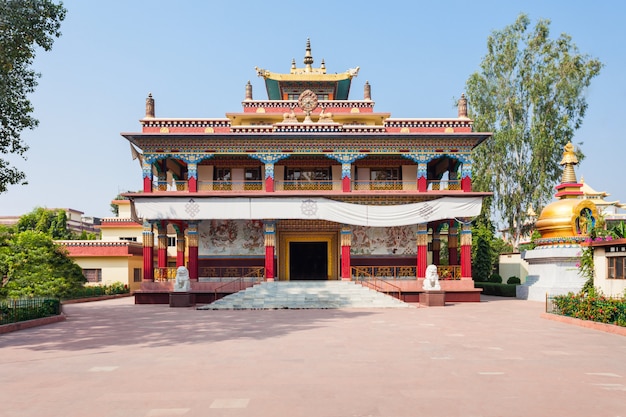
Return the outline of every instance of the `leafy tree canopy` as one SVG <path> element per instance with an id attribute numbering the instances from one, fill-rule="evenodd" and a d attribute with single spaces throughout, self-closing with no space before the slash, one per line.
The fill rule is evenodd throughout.
<path id="1" fill-rule="evenodd" d="M 9 229 L 0 230 L 0 274 L 3 278 L 0 290 L 0 295 L 12 297 L 29 296 L 44 296 L 65 297 L 77 289 L 82 287 L 86 280 L 80 267 L 68 257 L 64 249 L 56 244 L 48 234 L 39 231 L 29 230 L 14 233 Z"/>
<path id="2" fill-rule="evenodd" d="M 34 109 L 27 96 L 35 90 L 39 75 L 31 67 L 35 56 L 36 46 L 48 52 L 53 44 L 54 38 L 60 36 L 60 24 L 65 17 L 66 11 L 61 3 L 57 4 L 48 0 L 1 0 L 0 5 L 0 154 L 16 154 L 23 157 L 28 148 L 20 137 L 22 130 L 35 128 L 39 122 L 31 116 Z M 0 193 L 5 192 L 8 185 L 25 183 L 25 174 L 14 167 L 4 159 L 0 158 Z"/>
<path id="3" fill-rule="evenodd" d="M 552 198 L 554 186 L 558 181 L 562 171 L 559 164 L 564 146 L 573 139 L 575 130 L 581 126 L 587 107 L 585 92 L 591 81 L 601 71 L 601 62 L 579 52 L 569 35 L 563 33 L 556 39 L 550 38 L 550 20 L 539 20 L 532 29 L 527 15 L 521 14 L 513 24 L 491 34 L 487 41 L 487 53 L 480 66 L 480 71 L 471 75 L 466 84 L 469 112 L 477 131 L 493 131 L 493 138 L 475 149 L 473 183 L 478 191 L 493 191 L 497 221 L 510 231 L 516 249 L 527 224 L 529 206 L 538 211 Z"/>
<path id="4" fill-rule="evenodd" d="M 77 237 L 67 227 L 67 216 L 65 211 L 61 209 L 51 210 L 39 207 L 34 209 L 31 213 L 21 216 L 16 226 L 18 232 L 30 230 L 44 233 L 56 240 L 73 239 Z"/>

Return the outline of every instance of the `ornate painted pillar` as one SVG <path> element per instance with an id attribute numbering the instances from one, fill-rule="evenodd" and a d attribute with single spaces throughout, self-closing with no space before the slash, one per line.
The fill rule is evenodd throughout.
<path id="1" fill-rule="evenodd" d="M 425 222 L 424 224 L 418 224 L 417 235 L 417 267 L 416 269 L 418 278 L 425 278 L 425 274 L 427 266 L 428 239 L 428 226 Z"/>
<path id="2" fill-rule="evenodd" d="M 189 163 L 187 167 L 187 169 L 188 191 L 193 193 L 197 192 L 198 189 L 197 184 L 198 180 L 197 165 L 196 163 Z"/>
<path id="3" fill-rule="evenodd" d="M 367 154 L 355 153 L 349 154 L 327 154 L 326 156 L 332 159 L 334 159 L 342 164 L 342 192 L 351 192 L 351 176 L 352 164 L 357 160 L 363 158 L 367 156 Z"/>
<path id="4" fill-rule="evenodd" d="M 351 261 L 350 256 L 351 248 L 352 230 L 350 226 L 343 225 L 340 232 L 341 244 L 341 279 L 345 281 L 351 281 Z"/>
<path id="5" fill-rule="evenodd" d="M 345 192 L 350 192 L 351 190 L 351 170 L 352 164 L 350 163 L 342 163 L 342 191 Z"/>
<path id="6" fill-rule="evenodd" d="M 176 246 L 177 250 L 176 255 L 176 267 L 185 266 L 185 249 L 186 245 L 185 238 L 185 228 L 179 225 L 174 225 L 176 232 Z"/>
<path id="7" fill-rule="evenodd" d="M 287 158 L 290 154 L 280 153 L 260 153 L 256 154 L 250 154 L 250 157 L 254 158 L 259 160 L 265 164 L 265 192 L 274 192 L 274 164 L 282 159 Z"/>
<path id="8" fill-rule="evenodd" d="M 472 276 L 471 265 L 472 235 L 471 230 L 471 223 L 463 223 L 462 226 L 461 234 L 460 238 L 461 242 L 461 279 L 471 279 Z"/>
<path id="9" fill-rule="evenodd" d="M 160 270 L 167 268 L 167 246 L 168 242 L 167 235 L 167 226 L 164 220 L 157 223 L 157 241 L 158 245 L 157 254 L 157 265 Z"/>
<path id="10" fill-rule="evenodd" d="M 461 187 L 462 191 L 467 192 L 471 192 L 472 190 L 471 173 L 471 164 L 468 160 L 464 160 L 463 163 L 462 167 L 461 182 Z"/>
<path id="11" fill-rule="evenodd" d="M 142 162 L 143 188 L 143 193 L 152 193 L 152 180 L 153 182 L 152 173 L 152 164 L 153 158 L 149 155 L 144 155 Z"/>
<path id="12" fill-rule="evenodd" d="M 154 281 L 153 258 L 154 254 L 153 250 L 154 242 L 153 226 L 151 222 L 144 220 L 143 225 L 142 239 L 143 241 L 143 281 Z"/>
<path id="13" fill-rule="evenodd" d="M 206 153 L 208 154 L 184 154 L 180 155 L 181 159 L 186 162 L 187 166 L 187 171 L 188 191 L 194 193 L 198 191 L 198 163 L 206 159 L 212 158 L 215 155 Z"/>
<path id="14" fill-rule="evenodd" d="M 458 248 L 458 230 L 456 226 L 456 222 L 452 221 L 448 230 L 448 249 L 449 265 L 459 265 Z"/>
<path id="15" fill-rule="evenodd" d="M 432 248 L 432 262 L 435 266 L 440 264 L 440 253 L 441 245 L 440 232 L 435 230 L 433 231 Z"/>
<path id="16" fill-rule="evenodd" d="M 198 222 L 194 221 L 189 221 L 187 230 L 188 250 L 188 268 L 190 280 L 198 281 L 199 271 L 199 266 L 198 257 L 199 259 L 198 248 L 199 239 L 198 230 Z"/>
<path id="17" fill-rule="evenodd" d="M 275 276 L 274 265 L 274 261 L 276 241 L 276 225 L 274 221 L 265 221 L 264 224 L 265 250 L 265 275 L 266 281 L 274 281 Z"/>
<path id="18" fill-rule="evenodd" d="M 427 172 L 427 161 L 418 161 L 417 182 L 417 186 L 418 192 L 427 192 L 428 187 Z"/>
<path id="19" fill-rule="evenodd" d="M 273 192 L 275 191 L 274 186 L 274 164 L 273 162 L 269 162 L 265 164 L 265 188 L 266 192 Z"/>

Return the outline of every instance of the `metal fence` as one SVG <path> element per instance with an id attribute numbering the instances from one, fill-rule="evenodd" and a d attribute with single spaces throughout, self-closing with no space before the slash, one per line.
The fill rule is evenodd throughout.
<path id="1" fill-rule="evenodd" d="M 21 298 L 19 299 L 12 299 L 0 300 L 0 325 L 14 323 L 46 317 L 53 316 L 61 314 L 61 304 L 59 299 L 51 298 Z"/>

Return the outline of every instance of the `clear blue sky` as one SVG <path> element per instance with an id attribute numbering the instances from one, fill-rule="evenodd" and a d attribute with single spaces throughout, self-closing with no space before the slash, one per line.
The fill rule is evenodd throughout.
<path id="1" fill-rule="evenodd" d="M 276 72 L 288 72 L 293 57 L 301 67 L 307 37 L 311 40 L 316 67 L 324 58 L 328 72 L 341 72 L 360 65 L 360 73 L 353 83 L 351 98 L 362 99 L 364 81 L 370 81 L 377 112 L 391 112 L 392 117 L 457 117 L 453 99 L 461 94 L 470 74 L 478 70 L 489 33 L 514 22 L 520 12 L 527 13 L 534 22 L 540 18 L 550 18 L 553 38 L 566 31 L 582 52 L 602 60 L 605 66 L 588 91 L 589 108 L 583 125 L 574 138 L 587 156 L 577 169 L 578 178 L 626 203 L 622 122 L 626 99 L 626 1 L 565 1 L 405 1 L 314 2 L 109 0 L 105 1 L 66 0 L 67 16 L 62 25 L 62 34 L 50 52 L 39 52 L 34 68 L 42 74 L 37 91 L 31 97 L 40 126 L 22 135 L 30 147 L 27 162 L 15 157 L 9 159 L 27 174 L 29 186 L 13 186 L 0 197 L 0 215 L 21 215 L 36 207 L 73 208 L 95 217 L 111 217 L 110 202 L 119 192 L 142 189 L 142 175 L 137 161 L 132 161 L 128 143 L 119 132 L 138 132 L 148 91 L 156 98 L 156 117 L 224 117 L 226 112 L 240 112 L 247 80 L 251 80 L 256 100 L 266 98 L 262 80 L 256 76 L 255 65 Z"/>

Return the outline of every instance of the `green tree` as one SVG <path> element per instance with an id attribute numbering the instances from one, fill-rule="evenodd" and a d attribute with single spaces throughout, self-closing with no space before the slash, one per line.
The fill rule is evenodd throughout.
<path id="1" fill-rule="evenodd" d="M 17 232 L 10 236 L 10 234 L 0 233 L 3 238 L 0 242 L 0 271 L 4 277 L 0 295 L 5 296 L 15 297 L 26 296 L 45 296 L 66 297 L 83 286 L 86 280 L 80 267 L 68 257 L 64 249 L 56 244 L 49 235 L 43 232 L 30 230 Z"/>
<path id="2" fill-rule="evenodd" d="M 512 232 L 514 250 L 518 247 L 528 215 L 528 207 L 541 208 L 552 198 L 553 187 L 561 175 L 560 159 L 564 146 L 573 139 L 574 131 L 581 126 L 587 107 L 585 92 L 592 78 L 599 74 L 602 64 L 597 60 L 580 53 L 569 35 L 563 33 L 556 39 L 550 39 L 550 20 L 539 20 L 531 30 L 528 16 L 522 13 L 513 24 L 491 34 L 487 41 L 487 53 L 480 64 L 480 71 L 471 75 L 465 84 L 470 114 L 477 131 L 493 131 L 493 138 L 474 150 L 473 183 L 478 191 L 493 191 L 497 221 Z"/>
<path id="3" fill-rule="evenodd" d="M 51 210 L 44 208 L 38 207 L 31 212 L 20 217 L 16 226 L 18 232 L 29 230 L 45 233 L 53 239 L 58 240 L 76 239 L 76 235 L 67 229 L 67 215 L 65 211 L 61 209 Z"/>
<path id="4" fill-rule="evenodd" d="M 0 154 L 16 154 L 23 157 L 28 148 L 19 135 L 25 129 L 34 129 L 39 122 L 31 116 L 34 109 L 27 96 L 34 91 L 40 74 L 31 69 L 37 46 L 48 52 L 51 48 L 55 37 L 60 37 L 60 24 L 65 17 L 66 11 L 61 3 L 57 4 L 47 0 L 1 0 L 0 5 Z M 5 192 L 8 185 L 25 184 L 25 174 L 9 164 L 5 159 L 0 158 L 0 193 Z"/>
<path id="5" fill-rule="evenodd" d="M 493 270 L 494 260 L 494 251 L 492 245 L 494 238 L 492 225 L 479 218 L 472 227 L 472 275 L 475 281 L 487 281 L 489 278 Z"/>

